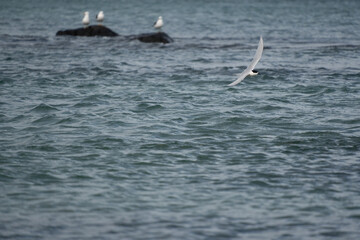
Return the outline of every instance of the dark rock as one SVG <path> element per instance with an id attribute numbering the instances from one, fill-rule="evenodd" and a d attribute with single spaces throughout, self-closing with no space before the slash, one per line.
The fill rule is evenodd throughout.
<path id="1" fill-rule="evenodd" d="M 170 36 L 163 32 L 158 32 L 154 33 L 148 33 L 142 34 L 135 36 L 139 41 L 144 42 L 150 42 L 150 43 L 154 42 L 169 43 L 174 42 L 174 41 Z"/>
<path id="2" fill-rule="evenodd" d="M 114 32 L 110 29 L 102 25 L 92 25 L 90 26 L 76 29 L 72 29 L 61 31 L 59 31 L 55 34 L 58 36 L 62 35 L 79 36 L 107 36 L 111 37 L 118 36 L 118 34 Z"/>
<path id="3" fill-rule="evenodd" d="M 66 35 L 73 36 L 90 36 L 88 37 L 97 36 L 106 36 L 110 37 L 119 36 L 118 34 L 114 32 L 110 29 L 102 25 L 92 25 L 87 27 L 74 29 L 70 29 L 56 32 L 56 36 Z M 137 35 L 123 36 L 127 39 L 134 40 L 138 40 L 142 42 L 153 43 L 157 42 L 162 43 L 170 43 L 175 41 L 170 37 L 170 36 L 163 32 L 157 32 L 153 33 L 146 33 Z"/>

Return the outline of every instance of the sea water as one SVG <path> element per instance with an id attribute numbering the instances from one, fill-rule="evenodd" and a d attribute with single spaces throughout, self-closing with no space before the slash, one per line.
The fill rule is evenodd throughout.
<path id="1" fill-rule="evenodd" d="M 216 1 L 64 1 L 21 0 L 0 2 L 0 239 L 305 239 L 358 239 L 360 234 L 360 1 L 238 1 L 234 0 Z M 103 24 L 118 33 L 120 37 L 55 37 L 56 31 L 82 27 L 83 11 L 90 11 L 91 24 L 97 24 L 94 17 L 102 9 L 105 15 Z M 159 15 L 165 20 L 163 30 L 176 41 L 170 44 L 133 42 L 123 36 L 157 31 L 151 27 Z M 264 39 L 264 53 L 256 68 L 260 75 L 247 78 L 235 87 L 227 87 L 247 67 L 255 53 L 260 36 Z"/>

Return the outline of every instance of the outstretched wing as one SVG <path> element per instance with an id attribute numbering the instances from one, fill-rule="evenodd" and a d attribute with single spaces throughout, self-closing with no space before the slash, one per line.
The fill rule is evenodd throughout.
<path id="1" fill-rule="evenodd" d="M 251 70 L 250 68 L 249 70 L 249 67 L 243 71 L 235 81 L 228 85 L 229 86 L 234 86 L 241 82 L 246 76 L 250 74 Z"/>
<path id="2" fill-rule="evenodd" d="M 250 69 L 253 70 L 255 66 L 259 61 L 262 55 L 263 49 L 263 40 L 261 36 L 260 37 L 259 44 L 253 59 L 249 66 Z"/>
<path id="3" fill-rule="evenodd" d="M 259 61 L 262 55 L 263 49 L 263 40 L 261 36 L 259 42 L 258 47 L 252 61 L 248 67 L 239 75 L 238 79 L 233 82 L 227 86 L 233 86 L 239 83 L 248 75 L 249 75 L 254 68 L 255 66 Z"/>

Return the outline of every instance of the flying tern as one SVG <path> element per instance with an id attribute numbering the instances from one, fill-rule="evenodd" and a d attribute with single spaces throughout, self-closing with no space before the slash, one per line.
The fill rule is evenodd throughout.
<path id="1" fill-rule="evenodd" d="M 227 86 L 234 86 L 241 82 L 244 78 L 248 76 L 248 75 L 253 76 L 258 74 L 258 71 L 254 70 L 255 65 L 258 63 L 262 55 L 263 49 L 263 40 L 261 36 L 259 42 L 259 43 L 255 54 L 252 61 L 248 67 L 240 74 L 238 75 L 238 79 L 233 82 Z"/>

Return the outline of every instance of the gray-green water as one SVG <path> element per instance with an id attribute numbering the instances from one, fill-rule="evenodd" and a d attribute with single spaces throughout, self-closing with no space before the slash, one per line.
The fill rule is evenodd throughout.
<path id="1" fill-rule="evenodd" d="M 360 232 L 360 1 L 68 1 L 0 1 L 0 239 L 359 239 Z M 149 44 L 118 38 L 54 37 L 57 30 L 81 27 L 82 12 L 89 10 L 92 23 L 98 10 L 105 12 L 105 25 L 121 35 L 135 34 L 153 31 L 152 24 L 160 14 L 165 22 L 164 31 L 176 40 L 171 44 Z M 257 66 L 259 76 L 248 78 L 233 88 L 227 87 L 247 65 L 255 52 L 260 34 L 263 36 L 265 47 L 262 59 Z"/>

